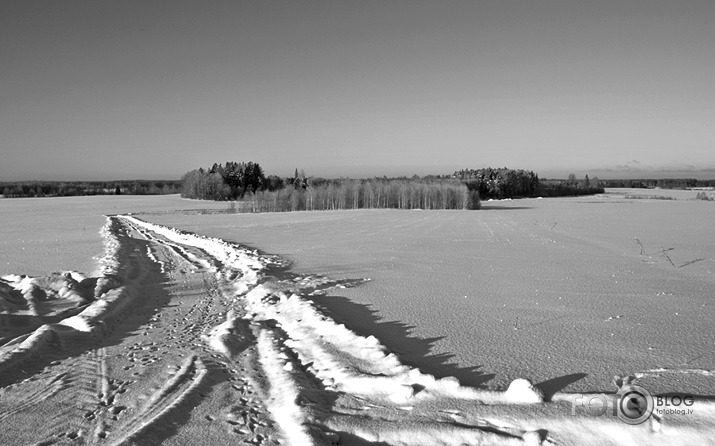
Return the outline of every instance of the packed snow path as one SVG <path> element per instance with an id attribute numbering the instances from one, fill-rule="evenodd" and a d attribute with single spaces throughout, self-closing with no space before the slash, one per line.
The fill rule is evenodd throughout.
<path id="1" fill-rule="evenodd" d="M 555 394 L 548 402 L 526 381 L 517 379 L 505 393 L 462 387 L 455 378 L 437 378 L 405 365 L 373 336 L 361 337 L 316 308 L 310 298 L 330 288 L 358 285 L 356 281 L 335 281 L 320 276 L 292 276 L 282 260 L 220 240 L 182 232 L 127 216 L 110 216 L 103 230 L 107 251 L 96 278 L 86 278 L 77 273 L 56 274 L 42 279 L 6 275 L 0 282 L 0 294 L 15 307 L 3 309 L 0 366 L 0 444 L 183 445 L 253 444 L 430 445 L 523 444 L 712 444 L 715 433 L 715 409 L 712 401 L 698 399 L 690 416 L 656 416 L 634 427 L 609 416 L 593 417 L 571 407 L 577 395 Z"/>

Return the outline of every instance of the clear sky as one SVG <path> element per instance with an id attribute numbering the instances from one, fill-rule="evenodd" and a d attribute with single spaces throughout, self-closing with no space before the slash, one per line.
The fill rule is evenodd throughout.
<path id="1" fill-rule="evenodd" d="M 323 177 L 453 173 L 455 169 L 492 166 L 531 169 L 543 176 L 598 173 L 600 177 L 635 176 L 653 170 L 684 171 L 715 179 L 715 1 L 654 0 L 482 1 L 411 0 L 300 1 L 4 0 L 0 2 L 0 181 L 31 179 L 176 179 L 188 170 L 225 161 L 256 161 L 269 173 L 291 175 L 295 168 Z"/>

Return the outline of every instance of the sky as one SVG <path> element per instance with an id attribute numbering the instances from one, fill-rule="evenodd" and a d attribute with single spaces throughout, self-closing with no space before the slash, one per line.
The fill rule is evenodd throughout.
<path id="1" fill-rule="evenodd" d="M 418 0 L 301 1 L 3 0 L 0 4 L 0 181 L 45 180 L 176 179 L 191 169 L 228 161 L 257 161 L 268 174 L 291 176 L 296 168 L 322 177 L 447 174 L 463 168 L 500 167 L 533 170 L 543 177 L 564 177 L 570 173 L 606 178 L 656 176 L 715 177 L 715 1 L 684 1 Z"/>

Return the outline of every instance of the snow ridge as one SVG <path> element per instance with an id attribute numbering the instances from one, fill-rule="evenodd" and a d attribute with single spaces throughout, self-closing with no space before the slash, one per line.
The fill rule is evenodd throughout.
<path id="1" fill-rule="evenodd" d="M 117 217 L 108 217 L 107 222 L 100 231 L 105 241 L 105 255 L 99 259 L 98 271 L 102 274 L 97 278 L 94 291 L 88 291 L 90 295 L 75 299 L 82 303 L 91 302 L 79 307 L 79 311 L 69 311 L 66 317 L 57 322 L 43 325 L 31 332 L 8 343 L 0 349 L 0 372 L 17 366 L 69 333 L 79 332 L 88 335 L 103 330 L 107 319 L 115 317 L 131 304 L 138 294 L 142 286 L 142 282 L 150 270 L 144 259 L 132 253 L 131 243 L 122 243 L 132 238 L 122 229 Z M 18 279 L 14 285 L 28 295 L 47 295 L 54 287 L 60 296 L 75 296 L 78 285 L 74 277 L 84 279 L 80 274 L 66 273 L 62 279 L 51 279 L 49 283 L 42 288 L 37 286 L 41 281 L 23 276 L 9 277 L 7 279 Z"/>
<path id="2" fill-rule="evenodd" d="M 305 417 L 304 413 L 296 403 L 299 393 L 294 382 L 285 368 L 285 361 L 282 360 L 280 351 L 274 346 L 277 342 L 275 335 L 268 330 L 263 329 L 259 332 L 257 343 L 260 361 L 266 372 L 270 385 L 268 407 L 283 431 L 284 437 L 290 445 L 301 446 L 315 444 L 303 425 Z"/>

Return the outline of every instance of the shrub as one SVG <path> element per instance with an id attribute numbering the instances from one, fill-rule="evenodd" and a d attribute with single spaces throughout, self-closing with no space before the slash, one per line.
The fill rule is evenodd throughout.
<path id="1" fill-rule="evenodd" d="M 670 196 L 656 195 L 649 195 L 633 194 L 631 195 L 625 195 L 624 198 L 627 199 L 644 199 L 665 200 L 675 200 L 675 198 Z"/>
<path id="2" fill-rule="evenodd" d="M 707 201 L 715 201 L 715 197 L 712 194 L 708 196 L 703 190 L 696 195 L 696 199 Z"/>

